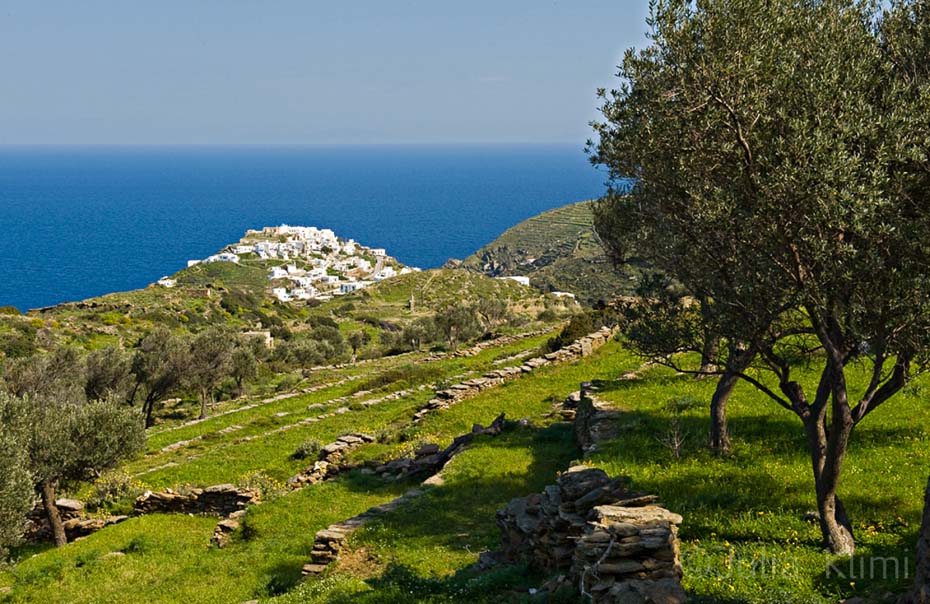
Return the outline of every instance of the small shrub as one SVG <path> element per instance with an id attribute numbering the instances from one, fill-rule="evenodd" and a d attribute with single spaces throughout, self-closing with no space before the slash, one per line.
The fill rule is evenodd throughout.
<path id="1" fill-rule="evenodd" d="M 93 494 L 88 498 L 87 505 L 91 510 L 108 509 L 125 500 L 134 498 L 144 491 L 142 483 L 134 479 L 130 474 L 120 471 L 112 471 L 102 475 L 95 481 Z"/>
<path id="2" fill-rule="evenodd" d="M 558 318 L 558 314 L 554 310 L 550 309 L 546 309 L 537 314 L 537 320 L 543 322 L 555 322 Z"/>
<path id="3" fill-rule="evenodd" d="M 287 485 L 269 476 L 261 470 L 257 470 L 245 475 L 240 482 L 242 487 L 255 491 L 262 500 L 269 501 L 285 493 Z"/>
<path id="4" fill-rule="evenodd" d="M 124 552 L 128 554 L 144 554 L 153 551 L 157 549 L 157 544 L 153 538 L 144 534 L 140 534 L 133 537 L 122 550 Z"/>
<path id="5" fill-rule="evenodd" d="M 309 459 L 315 459 L 319 454 L 322 449 L 322 445 L 321 441 L 315 438 L 308 438 L 301 443 L 292 455 L 291 457 L 298 460 Z"/>

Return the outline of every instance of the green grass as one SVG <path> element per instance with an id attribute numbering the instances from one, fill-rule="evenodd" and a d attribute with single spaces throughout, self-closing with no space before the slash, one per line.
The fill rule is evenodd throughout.
<path id="1" fill-rule="evenodd" d="M 326 442 L 346 430 L 388 431 L 388 439 L 355 450 L 354 460 L 395 457 L 426 441 L 446 444 L 476 423 L 487 424 L 503 410 L 511 421 L 527 417 L 533 427 L 511 427 L 497 438 L 481 437 L 447 466 L 443 483 L 355 533 L 342 563 L 319 578 L 300 583 L 300 566 L 308 561 L 314 531 L 402 494 L 412 483 L 388 483 L 354 472 L 253 508 L 230 547 L 220 550 L 207 547 L 215 520 L 182 516 L 149 516 L 112 527 L 59 550 L 29 550 L 12 573 L 0 573 L 0 584 L 15 587 L 1 602 L 242 602 L 252 598 L 284 604 L 507 602 L 572 602 L 576 599 L 531 597 L 527 591 L 546 580 L 517 565 L 479 574 L 472 566 L 481 551 L 494 548 L 499 540 L 494 513 L 514 497 L 538 491 L 580 455 L 568 426 L 558 423 L 551 406 L 585 381 L 598 380 L 601 398 L 622 410 L 619 439 L 604 444 L 588 460 L 616 475 L 630 475 L 635 489 L 659 495 L 667 506 L 685 517 L 680 533 L 686 587 L 695 603 L 827 604 L 856 594 L 877 602 L 886 591 L 903 591 L 907 580 L 826 576 L 829 563 L 849 575 L 848 562 L 829 557 L 820 550 L 818 526 L 803 521 L 803 513 L 816 507 L 803 433 L 798 420 L 745 385 L 738 387 L 729 406 L 734 452 L 725 458 L 712 455 L 703 447 L 708 427 L 706 404 L 714 385 L 653 367 L 634 380 L 617 380 L 641 364 L 614 342 L 583 361 L 546 368 L 431 415 L 413 427 L 404 423 L 423 399 L 416 396 L 349 413 L 280 434 L 240 444 L 210 435 L 177 458 L 180 465 L 144 476 L 152 486 L 234 481 L 259 468 L 279 481 L 306 463 L 289 460 L 290 453 L 309 436 Z M 839 489 L 857 530 L 858 556 L 899 557 L 914 563 L 913 550 L 930 456 L 930 411 L 925 403 L 926 380 L 922 380 L 872 414 L 856 431 Z M 485 351 L 479 357 L 438 363 L 447 372 L 483 367 L 506 352 L 502 348 Z M 676 413 L 686 440 L 679 460 L 660 441 Z M 270 421 L 271 406 L 254 421 Z M 127 551 L 126 556 L 103 558 L 111 551 Z M 379 372 L 399 366 L 378 363 Z M 854 386 L 865 377 L 853 374 Z M 203 456 L 186 462 L 192 452 Z"/>
<path id="2" fill-rule="evenodd" d="M 803 521 L 804 512 L 817 509 L 810 464 L 800 420 L 746 385 L 740 385 L 729 406 L 730 425 L 735 446 L 732 454 L 722 458 L 710 454 L 703 446 L 708 428 L 707 412 L 703 404 L 684 412 L 679 422 L 687 439 L 683 457 L 678 461 L 657 439 L 671 429 L 667 401 L 688 397 L 700 402 L 708 400 L 715 383 L 672 375 L 666 370 L 653 369 L 641 380 L 606 384 L 602 396 L 624 410 L 621 438 L 604 447 L 591 459 L 612 473 L 630 475 L 638 489 L 659 494 L 667 506 L 685 517 L 681 530 L 686 589 L 709 602 L 832 602 L 854 595 L 877 597 L 887 591 L 902 591 L 910 581 L 890 579 L 877 572 L 875 577 L 826 577 L 827 565 L 836 561 L 821 552 L 819 526 Z M 922 507 L 922 495 L 930 462 L 930 414 L 920 387 L 912 388 L 872 414 L 854 433 L 840 485 L 840 497 L 844 500 L 857 532 L 856 575 L 862 558 L 868 568 L 870 556 L 894 557 L 914 563 L 913 545 Z M 865 376 L 854 374 L 850 382 L 857 386 Z M 836 565 L 848 569 L 848 561 Z"/>

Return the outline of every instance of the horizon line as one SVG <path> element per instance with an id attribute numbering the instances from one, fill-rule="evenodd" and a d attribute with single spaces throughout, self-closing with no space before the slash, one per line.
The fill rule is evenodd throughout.
<path id="1" fill-rule="evenodd" d="M 175 143 L 171 142 L 157 143 L 93 142 L 89 143 L 79 142 L 47 143 L 22 143 L 18 142 L 8 143 L 0 142 L 0 148 L 25 148 L 98 147 L 134 147 L 138 148 L 165 147 L 335 147 L 392 146 L 531 146 L 576 145 L 582 147 L 586 146 L 587 141 L 568 140 L 555 140 L 551 141 L 400 141 L 394 142 L 386 141 L 364 142 L 327 142 L 271 143 L 258 142 L 254 143 L 191 143 L 187 142 Z"/>

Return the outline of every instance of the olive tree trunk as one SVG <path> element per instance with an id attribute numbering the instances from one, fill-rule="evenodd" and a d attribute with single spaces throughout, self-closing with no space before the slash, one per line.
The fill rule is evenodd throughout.
<path id="1" fill-rule="evenodd" d="M 834 554 L 852 556 L 855 551 L 855 542 L 851 523 L 837 492 L 843 464 L 854 423 L 846 395 L 846 385 L 841 370 L 832 376 L 823 376 L 822 387 L 832 381 L 832 420 L 828 428 L 826 417 L 827 406 L 823 404 L 808 407 L 799 414 L 804 424 L 812 465 L 820 524 L 824 547 Z"/>
<path id="2" fill-rule="evenodd" d="M 57 481 L 53 480 L 47 480 L 42 482 L 40 486 L 42 503 L 56 547 L 60 547 L 67 544 L 67 538 L 58 508 L 55 502 L 56 498 L 56 493 Z"/>
<path id="3" fill-rule="evenodd" d="M 709 448 L 714 452 L 720 454 L 729 453 L 731 446 L 727 424 L 727 403 L 739 379 L 735 373 L 727 371 L 719 380 L 711 400 L 710 409 L 710 416 L 711 420 L 709 440 Z"/>

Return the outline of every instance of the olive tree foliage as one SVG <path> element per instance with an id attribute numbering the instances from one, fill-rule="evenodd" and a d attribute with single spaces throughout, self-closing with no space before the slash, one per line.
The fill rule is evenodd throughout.
<path id="1" fill-rule="evenodd" d="M 158 327 L 143 338 L 134 350 L 131 363 L 131 370 L 134 380 L 127 399 L 132 406 L 140 396 L 142 401 L 142 413 L 146 427 L 151 427 L 154 422 L 154 412 L 156 404 L 181 386 L 188 371 L 189 359 L 189 349 L 186 341 L 166 328 Z"/>
<path id="2" fill-rule="evenodd" d="M 26 424 L 25 409 L 19 400 L 0 390 L 0 565 L 5 560 L 8 547 L 18 543 L 26 526 L 26 515 L 33 508 L 34 494 L 32 478 L 28 469 L 28 458 L 22 444 Z"/>
<path id="3" fill-rule="evenodd" d="M 483 330 L 476 311 L 473 307 L 459 304 L 450 306 L 437 312 L 433 320 L 435 330 L 446 342 L 451 351 L 457 350 L 459 343 L 476 337 L 482 334 Z"/>
<path id="4" fill-rule="evenodd" d="M 801 420 L 808 444 L 824 543 L 833 552 L 850 554 L 855 550 L 851 524 L 838 495 L 839 481 L 853 428 L 902 389 L 910 377 L 925 366 L 930 345 L 930 172 L 930 97 L 927 84 L 926 1 L 895 1 L 883 15 L 876 3 L 852 0 L 658 0 L 651 5 L 651 43 L 643 51 L 628 51 L 619 70 L 620 87 L 603 95 L 603 121 L 594 125 L 600 140 L 593 147 L 594 161 L 607 167 L 613 178 L 635 178 L 631 194 L 610 193 L 598 209 L 599 233 L 626 229 L 632 234 L 615 251 L 630 245 L 700 302 L 699 312 L 680 343 L 681 350 L 693 350 L 693 333 L 712 332 L 730 345 L 721 347 L 717 371 L 748 382 Z M 852 366 L 863 367 L 869 376 L 863 388 L 850 389 L 846 376 Z M 815 380 L 800 376 L 796 362 L 800 356 L 821 367 Z M 662 296 L 654 296 L 653 317 L 662 322 Z"/>
<path id="5" fill-rule="evenodd" d="M 26 428 L 21 443 L 28 457 L 28 465 L 34 486 L 40 497 L 56 545 L 63 545 L 68 541 L 55 503 L 58 487 L 63 482 L 84 480 L 114 466 L 121 460 L 141 450 L 144 444 L 144 429 L 137 410 L 127 407 L 118 399 L 92 401 L 67 399 L 50 392 L 36 399 L 20 399 L 26 410 Z"/>
<path id="6" fill-rule="evenodd" d="M 184 375 L 186 384 L 197 391 L 200 403 L 200 419 L 206 419 L 208 408 L 214 401 L 215 392 L 222 380 L 232 375 L 234 368 L 234 352 L 236 345 L 236 339 L 234 335 L 225 329 L 217 328 L 211 328 L 199 334 L 191 341 L 188 358 L 189 364 Z"/>
<path id="7" fill-rule="evenodd" d="M 86 397 L 90 400 L 96 400 L 111 397 L 126 397 L 132 387 L 132 356 L 119 348 L 111 346 L 90 352 L 84 361 L 84 388 Z"/>

